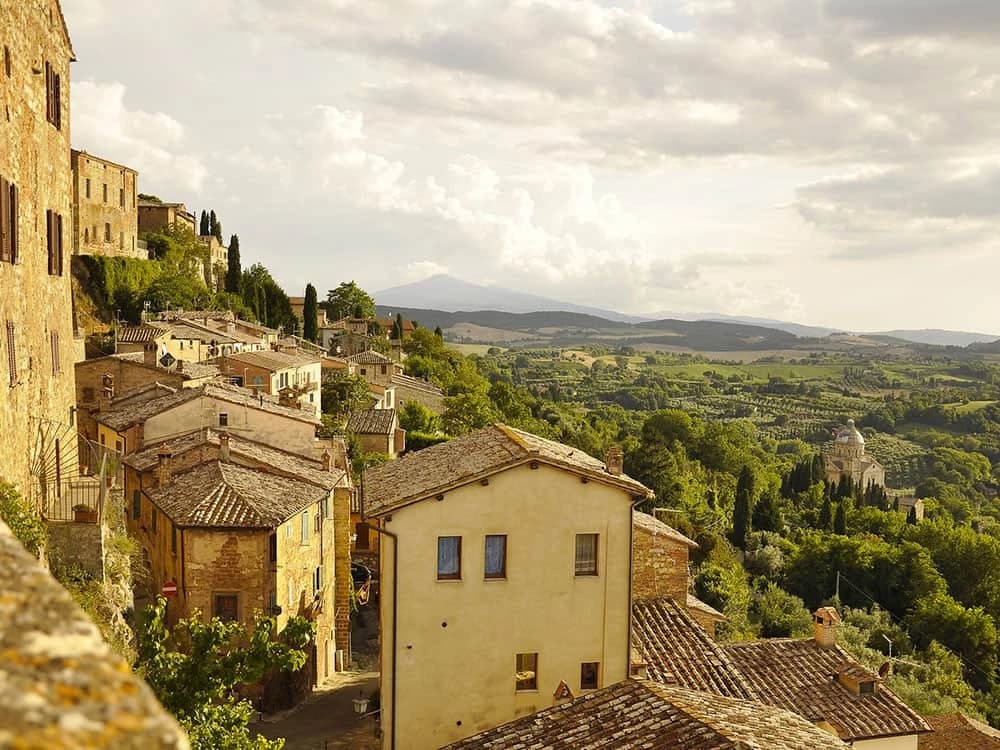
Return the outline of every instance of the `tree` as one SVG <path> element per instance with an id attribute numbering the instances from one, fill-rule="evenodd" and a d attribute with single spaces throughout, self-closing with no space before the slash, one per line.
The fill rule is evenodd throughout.
<path id="1" fill-rule="evenodd" d="M 239 239 L 238 235 L 234 234 L 231 237 L 228 252 L 228 261 L 225 285 L 225 290 L 232 294 L 240 294 L 241 279 L 242 273 Z"/>
<path id="2" fill-rule="evenodd" d="M 752 525 L 755 530 L 762 531 L 781 531 L 783 523 L 778 494 L 774 488 L 767 488 L 755 505 L 752 514 Z"/>
<path id="3" fill-rule="evenodd" d="M 15 536 L 30 553 L 38 557 L 45 544 L 47 533 L 46 525 L 37 511 L 21 496 L 13 485 L 0 481 L 0 519 L 8 526 Z"/>
<path id="4" fill-rule="evenodd" d="M 392 332 L 392 339 L 402 342 L 403 338 L 403 334 L 404 330 L 403 325 L 403 321 L 401 313 L 397 313 Z"/>
<path id="5" fill-rule="evenodd" d="M 437 338 L 442 339 L 443 339 L 443 332 L 440 326 L 441 325 L 437 325 L 434 330 L 434 334 Z"/>
<path id="6" fill-rule="evenodd" d="M 346 374 L 339 374 L 331 376 L 327 376 L 322 384 L 321 395 L 322 412 L 339 417 L 345 417 L 349 412 L 364 408 L 370 403 L 371 397 L 367 382 L 362 377 Z"/>
<path id="7" fill-rule="evenodd" d="M 399 421 L 400 427 L 410 433 L 420 433 L 431 434 L 438 431 L 438 417 L 422 404 L 416 401 L 408 401 L 399 411 Z"/>
<path id="8" fill-rule="evenodd" d="M 846 534 L 846 505 L 847 499 L 843 498 L 838 503 L 833 523 L 833 532 L 836 534 L 842 535 Z"/>
<path id="9" fill-rule="evenodd" d="M 497 421 L 498 415 L 492 403 L 485 394 L 478 392 L 465 392 L 444 398 L 445 411 L 442 417 L 443 428 L 447 434 L 454 436 L 462 435 L 493 423 Z"/>
<path id="10" fill-rule="evenodd" d="M 303 337 L 309 341 L 316 343 L 318 331 L 318 317 L 317 294 L 315 287 L 311 283 L 306 285 L 303 312 Z"/>
<path id="11" fill-rule="evenodd" d="M 915 506 L 913 506 L 909 509 L 906 520 L 908 524 L 912 525 L 916 525 L 918 521 Z"/>
<path id="12" fill-rule="evenodd" d="M 208 236 L 211 230 L 210 228 L 209 217 L 208 213 L 204 210 L 202 210 L 200 215 L 199 230 L 199 236 Z"/>
<path id="13" fill-rule="evenodd" d="M 754 487 L 754 480 L 752 472 L 748 465 L 744 465 L 741 470 L 737 484 L 736 496 L 733 513 L 733 520 L 732 539 L 735 546 L 741 549 L 745 549 L 746 543 L 746 535 L 749 530 Z"/>
<path id="14" fill-rule="evenodd" d="M 165 622 L 166 600 L 158 596 L 156 603 L 147 608 L 137 633 L 137 656 L 135 668 L 150 686 L 164 707 L 177 718 L 188 733 L 192 750 L 280 750 L 284 743 L 251 736 L 248 724 L 255 713 L 249 700 L 237 698 L 240 688 L 256 683 L 277 671 L 296 671 L 305 665 L 307 658 L 305 650 L 314 635 L 315 624 L 301 617 L 292 617 L 279 635 L 275 618 L 258 616 L 252 628 L 240 622 L 226 622 L 214 617 L 206 622 L 197 611 L 168 630 Z"/>
<path id="15" fill-rule="evenodd" d="M 211 210 L 209 216 L 209 234 L 215 236 L 221 243 L 221 225 L 213 209 Z"/>
<path id="16" fill-rule="evenodd" d="M 825 531 L 832 530 L 833 513 L 832 506 L 832 502 L 829 493 L 826 493 L 818 517 L 818 528 Z"/>
<path id="17" fill-rule="evenodd" d="M 343 282 L 335 289 L 328 291 L 328 297 L 324 304 L 325 308 L 332 319 L 339 320 L 347 317 L 366 318 L 372 318 L 375 314 L 375 303 L 373 298 L 353 281 Z"/>
<path id="18" fill-rule="evenodd" d="M 754 607 L 760 622 L 761 636 L 765 638 L 780 637 L 795 637 L 807 635 L 810 631 L 812 618 L 802 599 L 784 591 L 773 582 L 769 582 L 766 589 L 757 598 Z"/>

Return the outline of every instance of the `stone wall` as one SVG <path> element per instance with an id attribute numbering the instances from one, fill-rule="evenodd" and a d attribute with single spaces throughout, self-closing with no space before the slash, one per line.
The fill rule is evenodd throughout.
<path id="1" fill-rule="evenodd" d="M 70 282 L 72 207 L 70 156 L 70 60 L 72 52 L 58 3 L 54 0 L 0 0 L 0 44 L 10 52 L 10 77 L 0 65 L 0 116 L 4 125 L 3 146 L 0 150 L 0 177 L 16 186 L 17 263 L 0 261 L 0 345 L 0 436 L 0 477 L 17 484 L 26 492 L 38 483 L 30 483 L 32 455 L 54 456 L 56 439 L 62 440 L 61 463 L 67 467 L 75 465 L 74 385 L 73 366 L 76 352 Z M 50 273 L 47 210 L 62 217 L 62 264 Z M 60 77 L 59 100 L 61 114 L 58 127 L 47 118 L 46 64 Z"/>
<path id="2" fill-rule="evenodd" d="M 658 596 L 669 596 L 684 607 L 688 588 L 688 545 L 674 538 L 635 526 L 633 538 L 633 597 L 637 599 Z"/>
<path id="3" fill-rule="evenodd" d="M 0 602 L 0 723 L 0 747 L 47 748 L 89 748 L 97 750 L 186 750 L 190 744 L 175 720 L 164 711 L 147 685 L 138 679 L 102 639 L 99 630 L 77 606 L 69 594 L 22 547 L 0 521 L 0 579 L 6 583 Z"/>
<path id="4" fill-rule="evenodd" d="M 419 403 L 434 413 L 439 414 L 444 413 L 444 398 L 442 393 L 423 388 L 411 386 L 400 380 L 394 379 L 391 384 L 395 389 L 395 401 L 397 410 L 401 410 L 406 403 L 413 402 Z"/>
<path id="5" fill-rule="evenodd" d="M 97 580 L 104 579 L 104 525 L 98 523 L 51 522 L 48 525 L 48 555 L 52 558 L 58 558 L 60 565 L 76 565 L 88 572 Z"/>
<path id="6" fill-rule="evenodd" d="M 75 150 L 71 154 L 73 173 L 74 212 L 72 245 L 74 254 L 83 254 L 147 258 L 149 253 L 138 248 L 137 173 L 130 168 Z"/>

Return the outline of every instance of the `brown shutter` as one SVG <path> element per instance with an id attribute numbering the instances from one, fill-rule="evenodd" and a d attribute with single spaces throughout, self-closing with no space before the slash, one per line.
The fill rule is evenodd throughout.
<path id="1" fill-rule="evenodd" d="M 10 260 L 9 243 L 8 234 L 9 236 L 10 216 L 9 218 L 10 209 L 9 202 L 11 193 L 6 179 L 0 176 L 0 262 L 6 261 Z"/>
<path id="2" fill-rule="evenodd" d="M 19 228 L 18 223 L 19 219 L 18 210 L 18 190 L 16 185 L 12 183 L 9 186 L 9 201 L 8 205 L 9 223 L 8 234 L 9 260 L 12 264 L 18 262 L 18 246 Z"/>
<path id="3" fill-rule="evenodd" d="M 52 69 L 50 63 L 46 62 L 45 65 L 46 91 L 46 118 L 48 122 L 52 122 L 53 116 L 53 105 L 52 88 L 53 90 Z"/>
<path id="4" fill-rule="evenodd" d="M 54 119 L 54 123 L 57 129 L 61 129 L 61 75 L 54 75 L 54 111 L 55 115 Z"/>
<path id="5" fill-rule="evenodd" d="M 56 214 L 56 242 L 58 275 L 62 276 L 64 271 L 63 240 L 63 218 L 61 214 Z"/>
<path id="6" fill-rule="evenodd" d="M 9 372 L 9 380 L 11 385 L 17 384 L 17 364 L 15 344 L 15 335 L 14 322 L 7 320 L 6 325 L 8 362 Z"/>
<path id="7" fill-rule="evenodd" d="M 48 274 L 53 276 L 55 267 L 54 260 L 54 229 L 53 212 L 50 210 L 46 210 L 46 232 L 47 242 L 48 264 Z"/>

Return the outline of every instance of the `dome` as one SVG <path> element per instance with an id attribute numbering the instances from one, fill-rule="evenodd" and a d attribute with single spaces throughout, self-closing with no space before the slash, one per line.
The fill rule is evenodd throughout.
<path id="1" fill-rule="evenodd" d="M 857 430 L 853 419 L 848 419 L 846 426 L 838 430 L 835 440 L 837 443 L 846 444 L 855 444 L 864 445 L 865 440 L 862 434 Z"/>

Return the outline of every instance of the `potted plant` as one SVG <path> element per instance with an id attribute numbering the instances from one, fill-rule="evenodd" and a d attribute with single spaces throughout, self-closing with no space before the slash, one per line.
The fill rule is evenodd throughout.
<path id="1" fill-rule="evenodd" d="M 73 506 L 74 518 L 74 522 L 79 523 L 98 523 L 98 514 L 95 509 L 85 504 L 78 504 Z"/>

